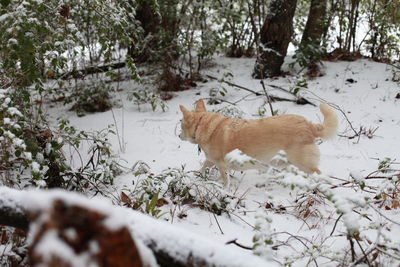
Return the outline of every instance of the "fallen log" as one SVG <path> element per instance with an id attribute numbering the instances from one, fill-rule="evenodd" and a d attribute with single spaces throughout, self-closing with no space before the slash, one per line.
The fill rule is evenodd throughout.
<path id="1" fill-rule="evenodd" d="M 93 74 L 102 73 L 113 70 L 123 68 L 127 65 L 126 62 L 119 62 L 115 63 L 112 63 L 103 65 L 95 66 L 90 66 L 82 69 L 76 70 L 72 70 L 72 71 L 57 75 L 55 77 L 51 77 L 56 79 L 60 78 L 64 79 L 77 78 L 81 78 L 87 75 Z"/>
<path id="2" fill-rule="evenodd" d="M 0 202 L 8 208 L 0 211 L 5 211 L 17 209 L 21 209 L 25 217 L 32 227 L 31 231 L 36 231 L 33 236 L 41 229 L 40 224 L 43 220 L 43 213 L 45 217 L 51 215 L 54 208 L 61 210 L 53 214 L 52 219 L 45 224 L 53 231 L 60 228 L 65 230 L 65 224 L 70 225 L 79 220 L 80 216 L 107 216 L 100 220 L 111 229 L 120 229 L 126 226 L 137 244 L 143 244 L 150 249 L 157 262 L 161 266 L 225 266 L 229 267 L 256 266 L 278 266 L 273 262 L 268 262 L 258 257 L 234 247 L 227 247 L 185 230 L 127 208 L 114 206 L 102 199 L 89 199 L 79 194 L 60 190 L 36 191 L 20 191 L 0 186 L 0 199 L 5 200 L 13 199 L 13 202 L 4 201 Z M 102 225 L 92 227 L 87 224 L 90 219 L 82 222 L 87 227 L 98 229 L 94 232 L 101 232 Z M 9 226 L 17 227 L 14 220 L 7 220 Z M 80 211 L 76 213 L 67 212 L 66 207 Z M 98 215 L 87 215 L 85 209 Z M 72 219 L 62 219 L 62 214 L 67 215 Z"/>

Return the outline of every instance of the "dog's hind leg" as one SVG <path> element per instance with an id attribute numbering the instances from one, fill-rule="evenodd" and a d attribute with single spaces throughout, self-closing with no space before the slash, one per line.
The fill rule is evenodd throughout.
<path id="1" fill-rule="evenodd" d="M 287 156 L 290 162 L 296 166 L 301 170 L 309 174 L 314 173 L 320 174 L 321 173 L 318 167 L 319 162 L 320 158 L 320 153 L 318 148 L 316 144 L 312 143 L 313 144 L 299 145 L 286 150 Z"/>

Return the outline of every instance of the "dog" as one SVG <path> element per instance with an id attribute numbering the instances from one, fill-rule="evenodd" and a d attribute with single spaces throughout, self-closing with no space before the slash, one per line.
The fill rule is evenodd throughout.
<path id="1" fill-rule="evenodd" d="M 320 152 L 315 142 L 316 138 L 328 139 L 335 136 L 338 125 L 338 121 L 337 116 L 332 108 L 326 104 L 321 104 L 319 108 L 324 117 L 323 124 L 315 124 L 308 121 L 302 116 L 289 114 L 275 116 L 258 119 L 247 119 L 229 118 L 219 114 L 208 112 L 207 111 L 203 100 L 197 100 L 193 113 L 180 104 L 180 109 L 183 115 L 181 122 L 181 132 L 179 136 L 182 140 L 188 141 L 199 146 L 205 153 L 206 159 L 201 170 L 217 165 L 225 186 L 229 186 L 229 179 L 225 172 L 230 168 L 225 158 L 228 153 L 238 148 L 242 153 L 263 163 L 268 164 L 273 156 L 280 150 L 284 150 L 290 163 L 296 166 L 302 171 L 309 174 L 315 173 L 320 174 L 318 167 L 320 156 Z"/>

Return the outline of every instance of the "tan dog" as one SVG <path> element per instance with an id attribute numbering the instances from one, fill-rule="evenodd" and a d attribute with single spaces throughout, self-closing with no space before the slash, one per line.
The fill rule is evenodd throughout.
<path id="1" fill-rule="evenodd" d="M 202 170 L 208 167 L 215 165 L 219 168 L 220 174 L 223 179 L 225 185 L 229 186 L 229 179 L 225 173 L 229 167 L 225 160 L 226 154 L 236 149 L 238 149 L 247 155 L 264 163 L 269 163 L 272 157 L 280 150 L 285 150 L 289 161 L 303 171 L 310 174 L 315 172 L 320 173 L 318 167 L 320 156 L 319 150 L 315 142 L 315 138 L 320 137 L 327 140 L 335 135 L 338 124 L 337 117 L 332 108 L 325 104 L 320 104 L 320 110 L 324 116 L 324 120 L 323 124 L 314 124 L 308 121 L 304 117 L 297 115 L 283 115 L 249 120 L 225 117 L 219 114 L 207 112 L 203 100 L 197 101 L 195 111 L 191 112 L 180 104 L 180 109 L 184 115 L 181 121 L 181 127 L 182 131 L 179 137 L 192 143 L 198 144 L 205 153 L 206 158 Z"/>

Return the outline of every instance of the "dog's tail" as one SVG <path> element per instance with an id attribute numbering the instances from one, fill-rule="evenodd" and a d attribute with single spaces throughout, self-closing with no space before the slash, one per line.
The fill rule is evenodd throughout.
<path id="1" fill-rule="evenodd" d="M 315 135 L 324 139 L 329 139 L 334 137 L 336 133 L 338 125 L 338 120 L 337 116 L 334 111 L 329 105 L 325 104 L 321 104 L 320 106 L 320 110 L 321 112 L 324 116 L 324 120 L 322 124 L 314 124 L 315 130 Z"/>

